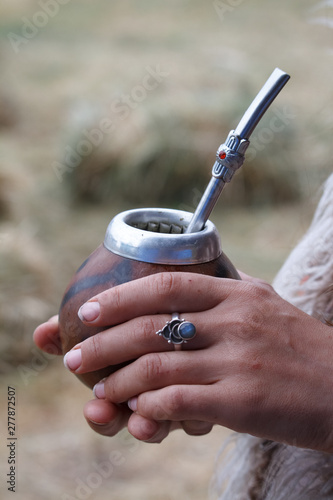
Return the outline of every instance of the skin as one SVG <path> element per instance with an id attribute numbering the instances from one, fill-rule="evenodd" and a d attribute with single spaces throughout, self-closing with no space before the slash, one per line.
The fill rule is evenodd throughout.
<path id="1" fill-rule="evenodd" d="M 85 405 L 84 414 L 90 426 L 97 432 L 104 435 L 114 435 L 126 425 L 135 438 L 149 442 L 161 442 L 173 428 L 182 427 L 187 433 L 196 435 L 205 434 L 216 424 L 238 431 L 305 448 L 333 453 L 333 371 L 332 367 L 333 329 L 299 310 L 282 299 L 267 283 L 242 274 L 242 281 L 217 278 L 187 273 L 160 273 L 109 289 L 87 301 L 95 306 L 89 314 L 87 307 L 81 309 L 80 318 L 87 324 L 112 327 L 84 341 L 72 349 L 81 353 L 81 364 L 72 369 L 69 356 L 67 366 L 73 373 L 83 373 L 132 359 L 137 359 L 95 386 L 95 399 Z M 180 311 L 180 316 L 196 325 L 197 336 L 177 351 L 154 333 L 163 327 L 173 311 Z M 42 350 L 52 343 L 59 345 L 57 319 L 56 316 L 35 330 L 34 340 Z"/>

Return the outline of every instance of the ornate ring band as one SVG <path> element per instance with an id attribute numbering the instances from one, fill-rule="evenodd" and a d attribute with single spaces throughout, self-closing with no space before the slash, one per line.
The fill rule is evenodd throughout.
<path id="1" fill-rule="evenodd" d="M 195 337 L 196 333 L 196 329 L 194 325 L 190 322 L 180 318 L 178 313 L 173 313 L 171 321 L 168 321 L 164 327 L 160 330 L 155 333 L 160 336 L 166 339 L 168 343 L 179 344 L 185 343 Z"/>

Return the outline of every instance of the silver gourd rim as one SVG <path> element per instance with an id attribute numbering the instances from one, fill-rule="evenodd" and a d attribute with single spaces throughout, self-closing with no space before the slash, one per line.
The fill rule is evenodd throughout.
<path id="1" fill-rule="evenodd" d="M 109 251 L 121 256 L 143 262 L 170 265 L 191 265 L 209 262 L 219 257 L 222 252 L 219 234 L 214 224 L 208 220 L 202 230 L 192 233 L 184 234 L 193 216 L 191 212 L 172 209 L 150 208 L 134 209 L 119 213 L 111 221 L 105 234 L 104 245 Z"/>

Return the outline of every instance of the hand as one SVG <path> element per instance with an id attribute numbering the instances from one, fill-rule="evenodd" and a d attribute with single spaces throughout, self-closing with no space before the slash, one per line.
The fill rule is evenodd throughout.
<path id="1" fill-rule="evenodd" d="M 122 429 L 129 424 L 129 429 L 134 435 L 138 434 L 142 440 L 155 443 L 162 441 L 172 430 L 182 427 L 177 422 L 173 423 L 169 422 L 155 422 L 135 414 L 125 405 L 118 405 L 104 399 L 96 399 L 88 402 L 85 406 L 84 411 L 85 418 L 92 429 L 100 434 L 108 436 L 114 436 Z M 59 329 L 58 316 L 54 316 L 46 322 L 37 327 L 34 333 L 34 341 L 39 348 L 47 352 L 51 347 L 52 353 L 62 355 L 61 341 L 59 335 Z M 190 422 L 189 424 L 183 423 L 183 427 L 186 432 L 193 435 L 205 434 L 210 431 L 212 426 L 210 424 L 197 422 Z"/>
<path id="2" fill-rule="evenodd" d="M 204 421 L 209 426 L 216 424 L 276 441 L 319 450 L 333 452 L 333 405 L 331 396 L 333 383 L 332 362 L 333 342 L 332 329 L 287 303 L 266 283 L 243 275 L 243 281 L 223 279 L 188 273 L 160 273 L 107 290 L 93 298 L 81 308 L 81 316 L 87 324 L 113 327 L 90 338 L 75 347 L 77 364 L 71 368 L 76 373 L 82 373 L 132 359 L 137 359 L 95 386 L 95 394 L 102 401 L 117 404 L 128 402 L 134 412 L 127 423 L 135 436 L 142 440 L 144 423 L 163 426 L 169 421 Z M 176 351 L 155 333 L 170 319 L 170 314 L 175 311 L 196 325 L 198 335 L 180 350 Z"/>
<path id="3" fill-rule="evenodd" d="M 91 420 L 90 416 L 91 410 L 90 405 L 88 402 L 85 408 L 85 415 L 88 422 L 92 429 L 101 434 L 108 435 L 116 435 L 127 423 L 128 417 L 132 412 L 123 406 L 115 405 L 108 401 L 104 400 L 100 400 L 95 402 L 92 414 L 95 421 Z M 46 322 L 38 326 L 33 334 L 35 344 L 42 350 L 47 351 L 50 346 L 52 346 L 52 350 L 55 354 L 62 355 L 61 341 L 59 335 L 59 329 L 58 316 L 54 316 Z"/>

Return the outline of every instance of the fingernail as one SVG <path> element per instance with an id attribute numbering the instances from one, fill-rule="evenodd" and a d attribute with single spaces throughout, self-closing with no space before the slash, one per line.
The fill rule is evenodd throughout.
<path id="1" fill-rule="evenodd" d="M 138 407 L 137 403 L 138 399 L 137 397 L 133 397 L 128 400 L 128 405 L 130 409 L 134 412 L 137 411 L 137 407 Z"/>
<path id="2" fill-rule="evenodd" d="M 105 385 L 103 381 L 100 381 L 94 386 L 93 391 L 94 396 L 98 399 L 105 399 Z"/>
<path id="3" fill-rule="evenodd" d="M 100 313 L 100 304 L 97 302 L 87 302 L 81 306 L 78 312 L 78 315 L 81 320 L 82 321 L 91 322 L 97 319 Z"/>
<path id="4" fill-rule="evenodd" d="M 47 322 L 47 323 L 51 323 L 56 324 L 59 322 L 59 316 L 57 315 L 53 315 L 55 316 L 50 317 Z"/>
<path id="5" fill-rule="evenodd" d="M 102 426 L 108 425 L 106 424 L 109 422 L 97 422 L 93 420 L 89 419 L 88 418 L 89 422 L 90 422 L 95 425 Z"/>
<path id="6" fill-rule="evenodd" d="M 75 371 L 81 366 L 82 360 L 82 355 L 80 347 L 79 349 L 74 349 L 66 353 L 63 360 L 64 362 L 65 367 L 71 371 Z"/>
<path id="7" fill-rule="evenodd" d="M 190 434 L 191 435 L 202 435 L 207 434 L 211 431 L 213 424 L 201 421 L 191 421 L 187 420 L 182 422 L 182 425 L 186 433 Z"/>

